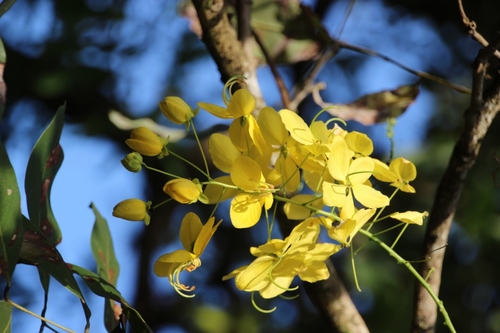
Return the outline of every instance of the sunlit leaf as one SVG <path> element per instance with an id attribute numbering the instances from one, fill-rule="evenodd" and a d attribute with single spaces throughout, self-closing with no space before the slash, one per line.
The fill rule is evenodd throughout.
<path id="1" fill-rule="evenodd" d="M 11 283 L 11 278 L 18 260 L 21 248 L 23 230 L 21 209 L 20 196 L 20 192 L 17 183 L 16 176 L 11 164 L 3 143 L 0 141 L 0 274 L 6 279 L 9 287 Z"/>
<path id="2" fill-rule="evenodd" d="M 80 299 L 84 312 L 86 318 L 87 326 L 89 326 L 90 310 L 72 273 L 53 243 L 41 231 L 38 227 L 23 216 L 23 224 L 24 228 L 23 239 L 19 261 L 21 263 L 36 266 L 40 272 L 42 284 L 46 277 L 45 274 L 49 274 L 62 285 Z"/>
<path id="3" fill-rule="evenodd" d="M 56 174 L 63 160 L 63 151 L 59 144 L 59 140 L 62 130 L 65 107 L 61 106 L 52 121 L 41 135 L 34 147 L 29 160 L 26 173 L 25 186 L 27 201 L 29 215 L 32 223 L 36 224 L 53 244 L 58 244 L 62 237 L 60 229 L 53 215 L 50 203 L 50 191 Z"/>
<path id="4" fill-rule="evenodd" d="M 120 268 L 114 252 L 113 244 L 110 232 L 106 220 L 101 215 L 95 206 L 90 204 L 96 218 L 91 236 L 91 244 L 92 252 L 97 264 L 97 271 L 99 276 L 109 282 L 111 285 L 116 286 Z M 105 299 L 105 305 L 104 320 L 106 329 L 110 332 L 119 325 L 115 315 L 115 306 L 114 302 L 108 299 Z"/>
<path id="5" fill-rule="evenodd" d="M 93 293 L 102 297 L 108 298 L 120 303 L 123 309 L 123 313 L 129 322 L 132 332 L 153 332 L 148 326 L 137 310 L 131 307 L 126 300 L 122 297 L 120 292 L 111 284 L 96 274 L 88 270 L 78 266 L 69 264 L 70 268 L 74 273 L 79 275 Z"/>
<path id="6" fill-rule="evenodd" d="M 386 90 L 371 94 L 365 95 L 352 103 L 346 104 L 331 104 L 323 102 L 317 91 L 314 95 L 315 102 L 320 106 L 327 109 L 327 112 L 336 117 L 342 118 L 344 120 L 354 120 L 365 125 L 371 125 L 375 123 L 382 122 L 389 118 L 400 116 L 415 100 L 419 92 L 419 84 L 404 85 L 392 90 Z"/>

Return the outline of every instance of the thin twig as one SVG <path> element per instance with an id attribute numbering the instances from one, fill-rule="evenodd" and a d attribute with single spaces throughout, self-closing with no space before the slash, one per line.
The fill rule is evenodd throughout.
<path id="1" fill-rule="evenodd" d="M 414 70 L 407 66 L 389 57 L 379 53 L 370 49 L 365 48 L 349 44 L 343 41 L 337 40 L 336 43 L 338 43 L 339 47 L 351 50 L 360 53 L 373 56 L 378 57 L 386 61 L 395 65 L 408 72 L 421 78 L 436 82 L 442 84 L 460 92 L 468 94 L 472 93 L 470 89 L 457 84 L 453 83 L 441 78 L 425 72 L 421 71 Z"/>
<path id="2" fill-rule="evenodd" d="M 462 0 L 457 0 L 460 13 L 462 17 L 463 22 L 469 30 L 469 34 L 479 43 L 484 47 L 487 47 L 489 44 L 487 40 L 477 31 L 477 24 L 473 21 L 468 18 L 463 7 Z M 500 51 L 496 50 L 495 49 L 494 55 L 498 58 L 500 58 Z"/>
<path id="3" fill-rule="evenodd" d="M 252 33 L 250 22 L 251 12 L 252 0 L 237 0 L 236 3 L 237 18 L 238 40 L 244 44 L 247 40 L 247 39 L 251 37 Z"/>
<path id="4" fill-rule="evenodd" d="M 290 108 L 290 96 L 283 79 L 282 78 L 275 65 L 274 60 L 270 56 L 265 47 L 262 40 L 256 31 L 252 29 L 252 33 L 255 40 L 259 46 L 273 75 L 277 84 L 280 94 L 284 108 Z"/>

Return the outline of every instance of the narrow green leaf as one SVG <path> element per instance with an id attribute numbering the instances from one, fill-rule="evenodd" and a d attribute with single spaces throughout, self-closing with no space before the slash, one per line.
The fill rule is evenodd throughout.
<path id="1" fill-rule="evenodd" d="M 17 0 L 5 0 L 1 3 L 0 4 L 0 17 L 4 15 L 16 1 Z"/>
<path id="2" fill-rule="evenodd" d="M 0 333 L 11 333 L 12 313 L 12 305 L 9 303 L 5 301 L 0 301 Z"/>
<path id="3" fill-rule="evenodd" d="M 92 232 L 91 239 L 91 246 L 92 252 L 97 264 L 97 271 L 99 276 L 110 283 L 111 285 L 116 286 L 119 273 L 119 265 L 115 255 L 111 235 L 106 220 L 101 215 L 95 206 L 90 204 L 96 218 Z M 105 305 L 104 320 L 106 328 L 109 332 L 113 331 L 119 324 L 114 313 L 114 302 L 110 302 L 109 299 L 105 299 Z"/>
<path id="4" fill-rule="evenodd" d="M 86 329 L 90 326 L 89 320 L 91 315 L 90 310 L 72 273 L 53 243 L 41 231 L 38 227 L 23 216 L 24 233 L 19 262 L 22 263 L 36 266 L 40 272 L 40 276 L 44 289 L 49 286 L 46 282 L 46 274 L 49 274 L 62 285 L 80 299 L 86 319 Z"/>
<path id="5" fill-rule="evenodd" d="M 25 188 L 27 199 L 28 212 L 32 223 L 36 224 L 46 237 L 54 244 L 58 244 L 62 238 L 60 229 L 53 215 L 50 203 L 50 192 L 54 178 L 63 160 L 63 152 L 61 147 L 59 141 L 63 126 L 63 120 L 65 107 L 61 106 L 52 121 L 41 135 L 34 147 L 29 160 L 26 173 Z"/>
<path id="6" fill-rule="evenodd" d="M 23 230 L 20 195 L 15 173 L 3 144 L 0 140 L 0 275 L 5 277 L 9 286 L 11 285 L 11 279 L 20 254 Z"/>
<path id="7" fill-rule="evenodd" d="M 78 274 L 83 280 L 92 292 L 99 296 L 113 300 L 121 304 L 123 312 L 130 325 L 132 332 L 153 332 L 148 326 L 137 310 L 131 307 L 116 288 L 108 282 L 96 274 L 79 266 L 68 264 L 73 273 Z"/>

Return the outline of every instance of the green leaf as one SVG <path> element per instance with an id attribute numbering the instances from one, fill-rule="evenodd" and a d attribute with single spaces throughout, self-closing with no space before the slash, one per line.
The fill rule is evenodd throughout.
<path id="1" fill-rule="evenodd" d="M 19 262 L 22 263 L 36 266 L 40 272 L 40 278 L 44 289 L 48 290 L 48 284 L 46 274 L 49 274 L 62 285 L 80 299 L 86 319 L 86 330 L 90 325 L 89 321 L 91 312 L 71 271 L 56 248 L 52 241 L 47 238 L 35 224 L 31 223 L 28 219 L 23 216 L 24 231 Z"/>
<path id="2" fill-rule="evenodd" d="M 22 239 L 23 229 L 21 207 L 20 198 L 20 194 L 15 173 L 3 144 L 0 140 L 0 274 L 5 277 L 9 286 L 11 285 L 11 279 L 20 254 Z"/>
<path id="3" fill-rule="evenodd" d="M 3 79 L 3 74 L 6 62 L 6 54 L 4 46 L 1 37 L 0 39 L 0 121 L 2 118 L 2 114 L 3 116 L 5 106 L 6 98 L 6 85 Z"/>
<path id="4" fill-rule="evenodd" d="M 314 29 L 311 20 L 311 10 L 305 6 L 301 6 L 298 1 L 254 0 L 252 6 L 252 28 L 259 37 L 267 52 L 276 64 L 289 64 L 309 60 L 317 56 L 323 47 L 326 39 L 318 33 L 319 29 Z M 260 53 L 260 47 L 255 46 L 255 51 L 264 63 L 266 61 Z"/>
<path id="5" fill-rule="evenodd" d="M 25 188 L 27 199 L 28 212 L 32 223 L 36 224 L 47 238 L 54 244 L 58 244 L 62 237 L 60 229 L 53 215 L 50 203 L 50 192 L 54 178 L 63 160 L 63 152 L 61 147 L 59 141 L 63 126 L 63 120 L 65 108 L 63 105 L 58 110 L 54 118 L 42 134 L 35 145 L 31 154 L 26 171 Z"/>
<path id="6" fill-rule="evenodd" d="M 0 333 L 11 333 L 12 313 L 12 305 L 9 303 L 5 301 L 0 301 Z"/>
<path id="7" fill-rule="evenodd" d="M 115 287 L 119 273 L 119 265 L 115 255 L 111 235 L 106 220 L 101 216 L 99 212 L 93 204 L 90 204 L 96 218 L 92 232 L 91 239 L 91 246 L 92 252 L 97 264 L 97 271 L 99 276 Z M 114 303 L 108 299 L 105 299 L 105 307 L 104 320 L 106 328 L 109 332 L 113 331 L 119 324 L 114 313 Z"/>
<path id="8" fill-rule="evenodd" d="M 17 0 L 5 0 L 1 3 L 0 4 L 0 17 L 4 15 L 16 1 Z"/>
<path id="9" fill-rule="evenodd" d="M 119 291 L 111 284 L 96 274 L 79 266 L 67 264 L 74 273 L 79 275 L 90 289 L 95 294 L 105 298 L 113 300 L 120 303 L 122 307 L 123 313 L 131 326 L 132 332 L 153 332 L 148 326 L 137 310 L 131 307 L 125 299 L 121 295 Z"/>

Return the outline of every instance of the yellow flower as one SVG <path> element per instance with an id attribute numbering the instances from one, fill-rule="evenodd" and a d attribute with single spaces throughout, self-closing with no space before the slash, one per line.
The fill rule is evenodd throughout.
<path id="1" fill-rule="evenodd" d="M 143 160 L 142 155 L 136 152 L 133 152 L 128 154 L 125 158 L 121 160 L 122 165 L 129 171 L 136 173 L 141 171 L 142 167 L 142 162 Z"/>
<path id="2" fill-rule="evenodd" d="M 160 277 L 167 277 L 174 288 L 179 294 L 187 297 L 189 296 L 182 293 L 185 291 L 192 291 L 196 288 L 193 286 L 189 287 L 179 282 L 179 276 L 182 271 L 186 270 L 190 272 L 194 271 L 197 267 L 201 266 L 201 260 L 199 259 L 213 235 L 222 221 L 222 220 L 215 224 L 215 218 L 211 217 L 205 225 L 202 225 L 200 218 L 194 213 L 190 212 L 185 215 L 182 221 L 180 232 L 180 239 L 184 249 L 174 251 L 174 252 L 165 254 L 159 257 L 154 264 L 154 273 Z"/>
<path id="3" fill-rule="evenodd" d="M 162 158 L 168 155 L 168 151 L 166 148 L 167 143 L 167 139 L 161 138 L 151 130 L 145 127 L 139 127 L 131 131 L 130 139 L 125 141 L 128 146 L 133 150 L 145 156 L 158 156 L 158 158 Z"/>
<path id="4" fill-rule="evenodd" d="M 305 194 L 300 194 L 295 196 L 290 199 L 293 202 L 287 202 L 284 206 L 284 211 L 288 219 L 295 220 L 303 220 L 309 217 L 315 213 L 312 210 L 303 206 L 307 204 L 319 210 L 323 207 L 322 199 L 313 195 Z"/>
<path id="5" fill-rule="evenodd" d="M 323 184 L 323 202 L 328 206 L 343 207 L 349 217 L 355 213 L 354 198 L 361 204 L 368 208 L 375 208 L 387 206 L 389 203 L 389 198 L 366 184 L 374 169 L 374 163 L 372 159 L 368 157 L 363 157 L 352 160 L 354 154 L 348 147 L 344 139 L 339 136 L 335 136 L 333 140 L 328 167 L 330 174 L 338 183 L 332 183 L 325 181 Z"/>
<path id="6" fill-rule="evenodd" d="M 195 112 L 191 109 L 187 103 L 179 97 L 173 96 L 168 96 L 163 101 L 159 102 L 159 106 L 163 114 L 171 121 L 176 124 L 182 124 L 186 123 L 190 120 L 195 116 Z"/>
<path id="7" fill-rule="evenodd" d="M 266 183 L 259 164 L 250 158 L 245 156 L 240 156 L 234 163 L 231 169 L 230 175 L 232 183 L 244 191 L 244 192 L 236 195 L 231 202 L 230 215 L 232 224 L 237 228 L 246 228 L 251 227 L 257 223 L 260 218 L 263 205 L 267 211 L 272 206 L 273 200 L 273 190 L 272 186 Z"/>
<path id="8" fill-rule="evenodd" d="M 222 278 L 226 280 L 234 277 L 237 289 L 245 291 L 258 291 L 262 297 L 267 299 L 275 297 L 288 290 L 294 278 L 297 274 L 302 281 L 312 282 L 327 279 L 330 275 L 324 262 L 328 257 L 340 250 L 340 246 L 332 244 L 316 244 L 320 229 L 318 219 L 310 218 L 296 226 L 285 240 L 273 239 L 258 247 L 251 247 L 251 253 L 257 258 L 249 265 L 238 268 Z"/>
<path id="9" fill-rule="evenodd" d="M 249 90 L 244 88 L 237 90 L 234 94 L 233 93 L 228 103 L 225 99 L 226 108 L 218 106 L 213 104 L 201 102 L 198 103 L 198 106 L 219 118 L 226 119 L 233 119 L 245 116 L 250 114 L 254 109 L 256 104 L 255 97 L 251 94 Z"/>
<path id="10" fill-rule="evenodd" d="M 423 219 L 428 216 L 428 212 L 426 211 L 422 212 L 410 211 L 409 211 L 401 213 L 397 212 L 391 214 L 390 217 L 396 219 L 405 223 L 412 224 L 423 225 Z"/>
<path id="11" fill-rule="evenodd" d="M 345 246 L 349 246 L 351 243 L 353 238 L 356 234 L 376 212 L 376 209 L 360 209 L 355 213 L 351 216 L 346 216 L 342 211 L 340 216 L 342 220 L 341 224 L 337 226 L 333 226 L 329 228 L 328 233 L 329 237 Z"/>
<path id="12" fill-rule="evenodd" d="M 201 185 L 197 179 L 191 180 L 183 178 L 175 179 L 169 181 L 164 185 L 163 190 L 164 192 L 173 198 L 173 199 L 182 204 L 189 204 L 194 203 L 198 201 L 205 202 L 205 201 L 202 195 L 202 189 Z"/>
<path id="13" fill-rule="evenodd" d="M 397 187 L 401 189 L 401 191 L 411 193 L 415 193 L 415 189 L 408 183 L 414 180 L 417 174 L 415 165 L 411 162 L 405 159 L 400 157 L 395 159 L 391 162 L 389 166 L 377 160 L 374 160 L 375 164 L 375 171 L 373 175 L 378 180 L 385 182 L 391 182 L 391 186 Z"/>
<path id="14" fill-rule="evenodd" d="M 116 217 L 131 221 L 144 221 L 147 226 L 150 221 L 150 217 L 148 213 L 149 209 L 151 205 L 151 202 L 145 202 L 139 199 L 127 199 L 117 204 L 113 209 L 112 215 Z"/>

